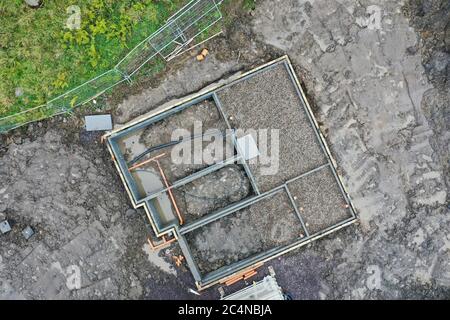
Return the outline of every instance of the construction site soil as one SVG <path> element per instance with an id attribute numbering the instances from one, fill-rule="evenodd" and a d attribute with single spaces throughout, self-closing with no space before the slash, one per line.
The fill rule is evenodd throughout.
<path id="1" fill-rule="evenodd" d="M 13 231 L 0 235 L 0 298 L 51 299 L 216 299 L 220 296 L 215 287 L 204 291 L 199 296 L 188 290 L 194 287 L 192 275 L 185 265 L 176 266 L 174 257 L 181 253 L 176 244 L 153 253 L 146 242 L 150 228 L 143 211 L 133 209 L 105 146 L 100 141 L 100 134 L 84 132 L 82 114 L 113 112 L 115 124 L 122 124 L 175 98 L 179 98 L 236 73 L 245 71 L 284 54 L 288 54 L 300 79 L 356 208 L 360 222 L 270 262 L 276 272 L 279 285 L 295 299 L 444 299 L 450 297 L 450 221 L 448 191 L 449 182 L 449 104 L 449 35 L 450 5 L 448 1 L 411 0 L 407 1 L 319 0 L 257 1 L 255 10 L 242 10 L 242 1 L 236 0 L 225 5 L 221 10 L 227 12 L 227 24 L 222 35 L 207 43 L 210 54 L 200 63 L 195 58 L 196 52 L 191 52 L 169 63 L 163 73 L 156 77 L 145 77 L 130 86 L 125 85 L 106 98 L 100 99 L 95 107 L 79 109 L 75 114 L 34 123 L 0 136 L 0 220 L 8 219 Z M 272 245 L 297 236 L 293 228 L 284 231 L 285 220 L 275 219 L 269 227 L 263 219 L 251 232 L 256 238 L 247 243 L 247 250 L 260 250 L 259 237 L 273 237 Z M 213 254 L 215 243 L 199 230 L 199 240 L 192 239 L 203 259 L 221 265 L 225 263 Z M 231 243 L 227 260 L 232 261 L 241 254 L 238 243 Z M 26 241 L 21 230 L 30 225 L 36 233 Z M 331 199 L 330 206 L 339 214 L 340 199 Z M 224 233 L 225 229 L 215 222 L 205 226 Z M 228 293 L 246 284 L 241 282 L 225 288 Z M 242 99 L 252 104 L 251 92 L 243 92 Z M 266 90 L 273 90 L 282 79 L 275 79 Z M 314 229 L 319 222 L 310 217 L 308 225 Z M 296 124 L 283 116 L 283 127 Z M 304 163 L 291 163 L 293 170 L 300 170 Z M 264 276 L 265 266 L 250 282 Z M 138 137 L 133 144 L 146 143 Z M 299 179 L 299 193 L 305 188 Z M 253 214 L 241 212 L 242 219 Z M 231 111 L 239 121 L 239 111 Z M 185 174 L 183 170 L 171 179 Z"/>

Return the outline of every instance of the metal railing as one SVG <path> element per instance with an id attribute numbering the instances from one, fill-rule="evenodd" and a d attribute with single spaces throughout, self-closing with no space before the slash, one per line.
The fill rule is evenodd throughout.
<path id="1" fill-rule="evenodd" d="M 136 46 L 110 70 L 50 100 L 45 104 L 4 117 L 0 119 L 0 134 L 32 122 L 38 121 L 53 116 L 65 113 L 94 99 L 124 81 L 131 83 L 132 77 L 145 65 L 162 57 L 167 62 L 181 53 L 194 42 L 196 38 L 205 32 L 223 18 L 218 5 L 223 1 L 215 0 L 192 0 L 184 6 L 167 20 L 166 24 L 141 42 Z"/>

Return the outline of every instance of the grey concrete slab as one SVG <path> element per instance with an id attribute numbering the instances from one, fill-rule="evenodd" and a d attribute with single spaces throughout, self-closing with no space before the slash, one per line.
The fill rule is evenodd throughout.
<path id="1" fill-rule="evenodd" d="M 9 222 L 7 220 L 3 220 L 5 221 L 0 222 L 0 230 L 2 234 L 5 234 L 12 230 L 11 229 Z"/>
<path id="2" fill-rule="evenodd" d="M 101 131 L 112 130 L 113 126 L 112 123 L 112 119 L 111 115 L 107 114 L 105 115 L 94 115 L 86 116 L 85 119 L 85 126 L 87 131 Z"/>

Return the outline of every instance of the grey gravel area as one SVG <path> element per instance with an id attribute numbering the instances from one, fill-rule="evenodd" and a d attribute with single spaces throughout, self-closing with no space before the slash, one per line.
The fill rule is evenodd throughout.
<path id="1" fill-rule="evenodd" d="M 311 235 L 334 225 L 351 217 L 351 213 L 350 209 L 346 207 L 346 202 L 341 192 L 332 172 L 331 167 L 327 166 L 319 170 L 293 181 L 288 184 L 289 189 L 300 214 L 305 222 L 306 228 Z"/>
<path id="2" fill-rule="evenodd" d="M 239 165 L 233 164 L 198 179 L 190 183 L 174 189 L 173 190 L 174 197 L 181 212 L 187 223 L 195 220 L 214 211 L 222 208 L 244 199 L 252 194 L 250 183 L 243 168 Z"/>
<path id="3" fill-rule="evenodd" d="M 230 215 L 197 229 L 185 235 L 201 273 L 207 273 L 275 247 L 285 245 L 305 235 L 305 233 L 285 191 L 280 191 Z"/>
<path id="4" fill-rule="evenodd" d="M 327 161 L 305 111 L 289 76 L 288 71 L 284 64 L 279 64 L 274 67 L 264 71 L 252 77 L 237 83 L 218 92 L 222 107 L 232 127 L 238 129 L 242 129 L 244 133 L 238 134 L 240 136 L 244 135 L 246 130 L 253 129 L 268 129 L 268 144 L 263 143 L 261 134 L 252 134 L 261 153 L 260 157 L 250 160 L 250 167 L 259 189 L 263 192 L 278 186 L 286 181 L 323 164 Z M 271 129 L 279 129 L 279 157 L 276 153 L 277 149 L 274 143 L 276 136 L 271 133 Z M 264 153 L 275 160 L 264 163 Z M 279 164 L 275 162 L 279 158 Z"/>

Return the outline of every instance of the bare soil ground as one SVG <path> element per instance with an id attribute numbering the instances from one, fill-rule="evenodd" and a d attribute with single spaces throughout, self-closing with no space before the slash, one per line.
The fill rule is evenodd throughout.
<path id="1" fill-rule="evenodd" d="M 450 218 L 448 205 L 449 167 L 449 19 L 450 10 L 448 1 L 408 0 L 359 1 L 299 0 L 277 1 L 261 0 L 252 13 L 242 12 L 240 1 L 232 1 L 225 8 L 233 22 L 226 27 L 224 34 L 207 44 L 210 54 L 203 62 L 195 61 L 195 52 L 171 63 L 161 77 L 146 78 L 132 86 L 117 90 L 112 97 L 100 101 L 94 112 L 113 111 L 115 123 L 123 123 L 167 101 L 184 96 L 237 71 L 246 70 L 286 53 L 290 56 L 299 75 L 348 188 L 359 215 L 361 225 L 348 228 L 272 262 L 280 285 L 296 299 L 351 299 L 448 298 L 450 294 Z M 198 298 L 187 291 L 193 284 L 189 269 L 173 267 L 173 255 L 179 252 L 176 246 L 151 254 L 145 244 L 149 230 L 143 212 L 133 210 L 105 148 L 99 141 L 99 135 L 85 133 L 79 116 L 92 110 L 79 110 L 75 116 L 60 117 L 27 126 L 0 137 L 0 218 L 12 221 L 13 232 L 0 236 L 0 298 L 153 298 L 157 299 Z M 29 241 L 23 240 L 20 231 L 29 224 L 37 231 Z M 81 273 L 81 288 L 76 288 L 71 284 L 76 269 Z M 217 290 L 211 289 L 203 293 L 201 298 L 218 298 Z"/>

